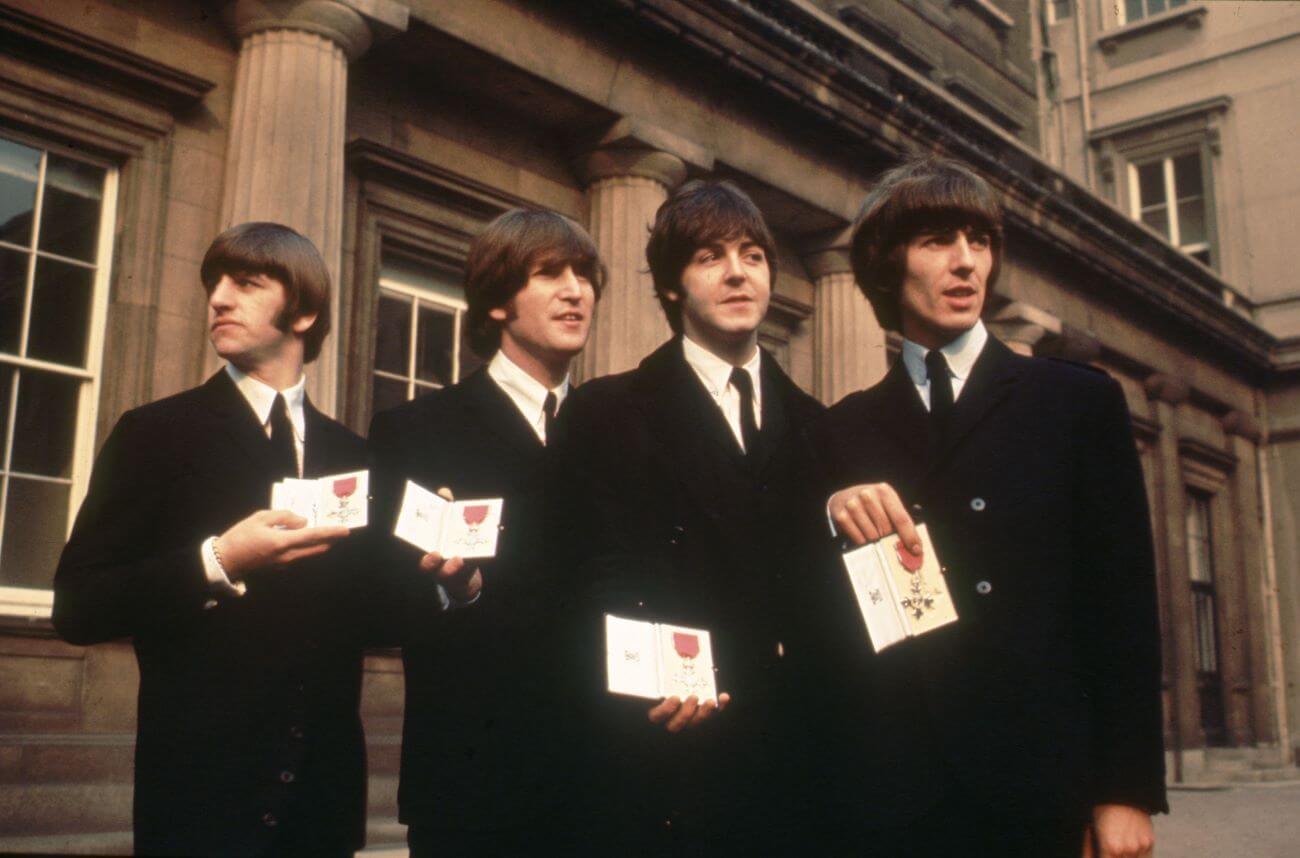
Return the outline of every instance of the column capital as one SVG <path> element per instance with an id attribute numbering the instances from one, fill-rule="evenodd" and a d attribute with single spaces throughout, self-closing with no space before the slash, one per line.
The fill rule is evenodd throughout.
<path id="1" fill-rule="evenodd" d="M 1242 438 L 1253 443 L 1258 443 L 1262 436 L 1262 430 L 1259 423 L 1254 416 L 1247 412 L 1235 409 L 1226 413 L 1220 418 L 1223 429 L 1229 435 Z"/>
<path id="2" fill-rule="evenodd" d="M 1062 324 L 1059 318 L 1036 307 L 1020 301 L 1011 301 L 994 312 L 985 320 L 986 326 L 1012 349 L 1027 356 L 1032 356 L 1038 343 L 1049 335 L 1060 337 L 1062 330 Z"/>
<path id="3" fill-rule="evenodd" d="M 814 280 L 831 275 L 852 273 L 850 255 L 851 231 L 848 227 L 812 235 L 800 242 L 800 256 L 807 272 Z"/>
<path id="4" fill-rule="evenodd" d="M 589 186 L 602 179 L 633 176 L 652 179 L 671 191 L 686 178 L 686 165 L 682 159 L 667 152 L 647 147 L 634 147 L 615 146 L 596 149 L 582 158 L 579 166 L 584 182 Z"/>
<path id="5" fill-rule="evenodd" d="M 369 49 L 375 40 L 407 30 L 410 9 L 394 0 L 231 0 L 222 6 L 221 15 L 229 31 L 240 41 L 255 33 L 273 29 L 287 29 L 314 33 L 338 45 L 350 61 L 357 59 Z"/>
<path id="6" fill-rule="evenodd" d="M 1152 401 L 1164 402 L 1174 406 L 1186 401 L 1190 394 L 1190 389 L 1185 380 L 1166 373 L 1153 373 L 1145 379 L 1144 386 L 1148 399 Z"/>

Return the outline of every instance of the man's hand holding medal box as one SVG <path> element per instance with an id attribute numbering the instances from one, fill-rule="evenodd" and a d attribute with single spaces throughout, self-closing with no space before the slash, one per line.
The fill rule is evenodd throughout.
<path id="1" fill-rule="evenodd" d="M 352 529 L 366 526 L 368 522 L 368 471 L 363 470 L 314 479 L 287 478 L 272 485 L 270 509 L 290 511 L 308 520 L 305 527 L 342 526 Z"/>
<path id="2" fill-rule="evenodd" d="M 454 501 L 450 501 L 408 480 L 393 534 L 428 554 L 435 552 L 445 558 L 458 557 L 466 559 L 495 557 L 504 502 L 501 498 Z"/>
<path id="3" fill-rule="evenodd" d="M 701 703 L 718 701 L 709 631 L 705 630 L 623 618 L 605 614 L 608 686 L 609 692 L 656 700 L 673 697 L 683 700 L 693 696 Z"/>
<path id="4" fill-rule="evenodd" d="M 860 547 L 843 555 L 843 561 L 851 582 L 874 649 L 877 653 L 906 638 L 923 634 L 957 621 L 958 617 L 934 548 L 925 525 L 919 525 L 917 529 L 923 551 L 919 556 L 907 550 L 897 533 Z"/>

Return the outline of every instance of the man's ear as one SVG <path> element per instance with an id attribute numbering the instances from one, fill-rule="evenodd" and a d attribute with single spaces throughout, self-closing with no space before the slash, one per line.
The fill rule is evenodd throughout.
<path id="1" fill-rule="evenodd" d="M 301 336 L 306 334 L 317 320 L 318 314 L 314 313 L 297 316 L 290 325 L 293 332 Z"/>
<path id="2" fill-rule="evenodd" d="M 666 290 L 662 293 L 665 299 L 674 302 L 680 301 L 681 297 L 681 292 L 670 290 Z"/>
<path id="3" fill-rule="evenodd" d="M 495 307 L 489 310 L 488 317 L 499 322 L 504 322 L 508 320 L 509 316 L 508 310 L 504 307 Z"/>

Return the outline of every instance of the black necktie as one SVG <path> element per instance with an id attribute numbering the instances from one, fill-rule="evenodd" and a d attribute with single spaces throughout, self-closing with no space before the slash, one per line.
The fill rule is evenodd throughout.
<path id="1" fill-rule="evenodd" d="M 554 426 L 558 409 L 558 400 L 554 392 L 548 391 L 543 404 L 544 428 L 544 444 L 549 444 L 554 438 Z"/>
<path id="2" fill-rule="evenodd" d="M 274 472 L 272 476 L 276 478 L 289 477 L 297 478 L 299 474 L 294 439 L 294 430 L 290 420 L 286 401 L 282 394 L 277 393 L 271 410 L 270 423 L 271 429 L 270 440 Z"/>
<path id="3" fill-rule="evenodd" d="M 930 387 L 930 405 L 931 421 L 938 437 L 942 437 L 947 427 L 954 400 L 951 379 L 948 364 L 942 352 L 934 349 L 926 354 L 925 361 Z"/>
<path id="4" fill-rule="evenodd" d="M 740 399 L 740 413 L 741 435 L 746 456 L 752 460 L 759 446 L 759 433 L 754 414 L 752 381 L 748 372 L 740 368 L 733 368 L 730 377 L 730 383 L 738 392 Z"/>

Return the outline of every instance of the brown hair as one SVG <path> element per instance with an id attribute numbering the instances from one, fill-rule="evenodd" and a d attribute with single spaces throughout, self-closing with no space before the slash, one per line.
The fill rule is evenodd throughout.
<path id="1" fill-rule="evenodd" d="M 467 304 L 466 320 L 470 346 L 481 357 L 488 359 L 500 348 L 501 324 L 489 316 L 491 310 L 504 306 L 525 287 L 534 270 L 538 268 L 573 266 L 575 273 L 589 280 L 598 299 L 605 283 L 606 273 L 593 239 L 579 224 L 565 216 L 550 210 L 515 208 L 507 211 L 492 220 L 473 241 L 467 262 L 464 288 Z"/>
<path id="2" fill-rule="evenodd" d="M 867 197 L 854 224 L 850 248 L 850 260 L 857 284 L 872 306 L 879 323 L 885 330 L 901 330 L 899 295 L 906 270 L 906 244 L 921 233 L 957 229 L 975 229 L 989 234 L 993 261 L 985 286 L 991 295 L 1000 269 L 1003 239 L 1000 201 L 990 185 L 965 165 L 954 160 L 927 156 L 907 161 L 882 175 Z"/>
<path id="3" fill-rule="evenodd" d="M 288 331 L 295 319 L 315 314 L 315 321 L 303 335 L 304 360 L 309 363 L 317 358 L 331 326 L 330 309 L 330 280 L 324 261 L 312 242 L 288 226 L 270 222 L 249 222 L 228 228 L 216 237 L 206 252 L 200 268 L 200 280 L 209 295 L 224 275 L 230 276 L 260 274 L 273 278 L 282 284 L 285 295 L 285 307 L 275 323 L 281 331 Z"/>
<path id="4" fill-rule="evenodd" d="M 682 332 L 681 302 L 668 299 L 669 294 L 680 294 L 682 290 L 681 276 L 696 251 L 715 242 L 734 240 L 745 236 L 763 249 L 767 258 L 771 281 L 775 283 L 777 271 L 775 241 L 758 208 L 744 192 L 729 181 L 710 181 L 694 180 L 679 187 L 658 209 L 646 249 L 646 254 L 656 294 L 674 333 Z"/>

